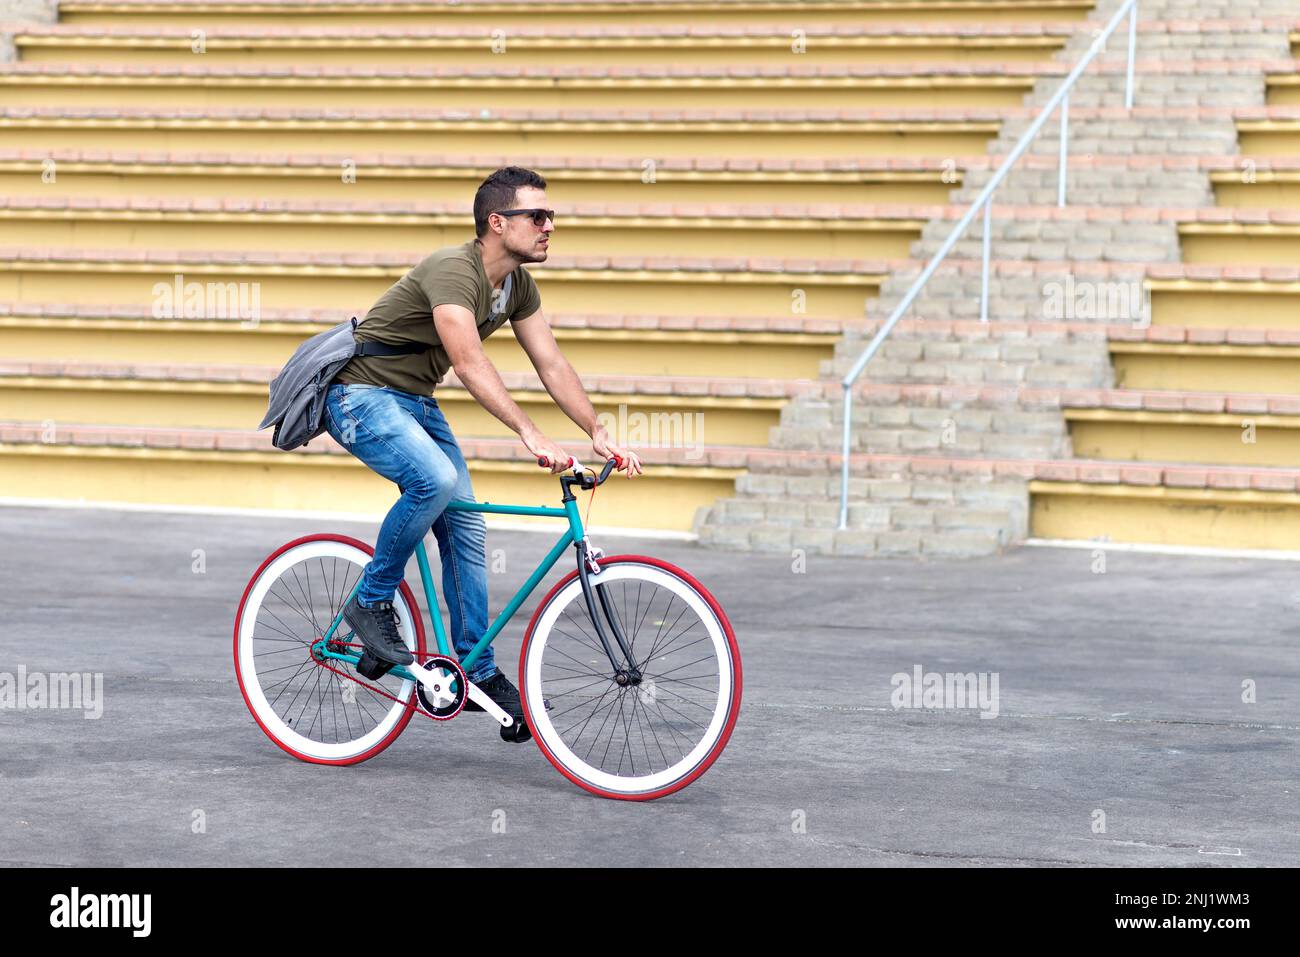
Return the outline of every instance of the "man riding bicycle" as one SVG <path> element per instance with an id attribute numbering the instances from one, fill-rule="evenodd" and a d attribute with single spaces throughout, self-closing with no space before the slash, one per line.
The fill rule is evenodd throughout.
<path id="1" fill-rule="evenodd" d="M 324 422 L 331 436 L 372 469 L 397 484 L 402 494 L 381 525 L 373 559 L 366 565 L 357 593 L 342 612 L 368 652 L 386 664 L 407 666 L 415 660 L 399 636 L 392 599 L 411 555 L 431 526 L 438 543 L 453 647 L 463 659 L 488 628 L 485 529 L 482 514 L 445 509 L 450 501 L 474 501 L 466 461 L 432 393 L 450 368 L 482 406 L 514 431 L 534 458 L 549 460 L 551 473 L 564 472 L 571 457 L 541 432 L 515 402 L 482 347 L 482 340 L 508 321 L 554 402 L 589 436 L 597 459 L 616 458 L 629 479 L 643 472 L 637 454 L 611 443 L 576 372 L 560 351 L 542 310 L 538 289 L 522 264 L 546 261 L 555 214 L 546 207 L 545 180 L 534 171 L 507 166 L 492 173 L 478 188 L 474 203 L 476 239 L 427 255 L 380 297 L 356 331 L 357 342 L 429 345 L 428 351 L 411 355 L 354 357 L 340 371 L 328 388 Z M 518 690 L 496 666 L 490 645 L 466 676 L 521 725 L 518 741 L 528 740 Z M 465 710 L 482 710 L 470 702 Z"/>

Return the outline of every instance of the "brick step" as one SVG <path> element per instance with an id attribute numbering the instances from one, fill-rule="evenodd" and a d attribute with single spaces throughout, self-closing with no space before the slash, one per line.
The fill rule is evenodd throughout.
<path id="1" fill-rule="evenodd" d="M 233 196 L 244 201 L 345 198 L 349 202 L 407 201 L 413 193 L 430 202 L 462 203 L 489 171 L 510 162 L 544 171 L 556 194 L 572 202 L 626 201 L 651 185 L 655 202 L 751 203 L 756 194 L 773 203 L 872 202 L 934 205 L 948 202 L 948 190 L 972 184 L 955 195 L 972 198 L 991 174 L 995 160 L 987 156 L 800 159 L 755 156 L 669 157 L 656 161 L 650 183 L 644 158 L 596 157 L 518 154 L 487 156 L 297 152 L 277 153 L 0 148 L 0 192 L 46 200 L 56 196 L 193 198 Z M 1071 190 L 1110 189 L 1115 195 L 1101 194 L 1104 202 L 1189 207 L 1211 203 L 1202 174 L 1209 172 L 1223 201 L 1226 194 L 1234 205 L 1300 207 L 1300 158 L 1252 159 L 1248 171 L 1238 156 L 1071 156 L 1069 162 Z M 1056 202 L 1056 157 L 1030 155 L 1023 158 L 997 196 L 1002 204 L 1051 206 Z M 356 182 L 342 183 L 343 164 L 357 171 Z M 1298 196 L 1294 202 L 1286 198 L 1288 183 Z M 52 182 L 42 181 L 46 170 L 56 174 Z M 1247 171 L 1253 183 L 1240 182 Z"/>
<path id="2" fill-rule="evenodd" d="M 265 388 L 280 370 L 279 366 L 184 364 L 139 364 L 67 361 L 40 362 L 0 359 L 0 381 L 29 378 L 94 382 L 97 388 L 104 388 L 114 381 L 138 384 L 190 384 L 213 387 L 238 384 L 253 385 L 258 395 L 265 395 Z M 675 376 L 635 377 L 605 375 L 583 377 L 584 386 L 593 393 L 728 399 L 786 399 L 818 387 L 811 381 L 710 376 L 706 377 Z M 512 391 L 544 393 L 544 389 L 536 374 L 502 371 L 502 381 Z M 464 391 L 453 369 L 440 387 L 440 391 Z"/>
<path id="3" fill-rule="evenodd" d="M 639 158 L 612 156 L 598 158 L 527 153 L 489 157 L 427 153 L 360 153 L 353 151 L 329 153 L 318 150 L 302 153 L 160 150 L 59 148 L 50 150 L 29 148 L 0 148 L 0 164 L 53 159 L 60 163 L 96 164 L 88 172 L 110 167 L 156 166 L 164 170 L 193 166 L 259 166 L 305 170 L 325 166 L 333 177 L 341 161 L 352 160 L 360 167 L 395 169 L 420 168 L 442 173 L 463 168 L 472 176 L 484 174 L 512 159 L 526 166 L 548 167 L 548 171 L 565 170 L 600 172 L 612 176 L 619 172 L 634 173 L 639 180 L 644 164 Z M 978 154 L 941 158 L 907 156 L 792 159 L 755 154 L 750 156 L 702 157 L 672 157 L 656 167 L 661 174 L 676 172 L 721 179 L 751 173 L 818 175 L 932 171 L 987 178 L 1000 164 L 1000 159 Z M 1069 155 L 1068 168 L 1082 175 L 1086 170 L 1099 172 L 1148 171 L 1160 177 L 1173 173 L 1204 172 L 1229 178 L 1241 172 L 1244 158 L 1234 153 L 1224 154 L 1147 156 L 1135 155 Z M 1252 157 L 1252 171 L 1257 174 L 1300 174 L 1300 157 Z M 1026 155 L 1016 164 L 1016 171 L 1036 170 L 1052 176 L 1058 168 L 1057 158 Z"/>
<path id="4" fill-rule="evenodd" d="M 991 238 L 999 259 L 1096 260 L 1147 262 L 1177 261 L 1218 265 L 1290 265 L 1300 260 L 1300 209 L 1232 208 L 1206 208 L 1193 217 L 1190 210 L 1166 208 L 1158 219 L 1096 217 L 1071 219 L 1046 216 L 1032 220 L 1031 207 L 994 207 Z M 911 246 L 911 256 L 920 259 L 934 255 L 950 233 L 947 212 L 926 225 L 923 238 Z M 953 248 L 952 255 L 974 259 L 982 254 L 982 227 L 974 227 Z M 1088 208 L 1115 212 L 1130 211 L 1117 206 Z"/>
<path id="5" fill-rule="evenodd" d="M 1006 117 L 1023 111 L 1000 109 L 654 110 L 534 110 L 517 108 L 477 111 L 454 110 L 158 109 L 0 107 L 0 148 L 149 148 L 283 151 L 301 149 L 317 151 L 405 152 L 427 146 L 433 136 L 449 152 L 469 153 L 536 152 L 597 158 L 615 154 L 639 158 L 770 154 L 774 156 L 823 158 L 904 155 L 949 157 L 982 151 Z"/>
<path id="6" fill-rule="evenodd" d="M 185 428 L 153 426 L 125 426 L 10 419 L 0 422 L 0 451 L 17 445 L 127 449 L 165 449 L 216 452 L 274 452 L 276 457 L 311 458 L 351 458 L 350 454 L 325 433 L 298 450 L 288 453 L 277 451 L 271 443 L 271 430 Z M 670 468 L 715 469 L 732 470 L 731 483 L 740 470 L 770 454 L 767 449 L 707 445 L 697 450 L 648 447 L 636 450 L 644 463 Z M 527 471 L 537 467 L 517 438 L 457 437 L 467 460 L 504 462 L 528 467 Z M 589 443 L 565 442 L 564 448 L 589 465 L 592 455 Z"/>
<path id="7" fill-rule="evenodd" d="M 119 26 L 124 23 L 163 27 L 202 25 L 207 26 L 346 25 L 426 27 L 433 24 L 481 29 L 500 26 L 503 15 L 515 23 L 517 10 L 529 24 L 585 29 L 633 24 L 636 30 L 666 23 L 681 31 L 721 27 L 738 32 L 799 24 L 809 29 L 819 24 L 886 25 L 885 30 L 914 29 L 922 23 L 927 31 L 954 25 L 975 32 L 990 29 L 992 24 L 1038 24 L 1080 22 L 1093 7 L 1091 0 L 960 0 L 956 3 L 930 0 L 888 0 L 866 4 L 836 0 L 814 3 L 789 0 L 761 5 L 703 2 L 612 3 L 595 10 L 583 2 L 560 2 L 539 9 L 535 4 L 489 3 L 479 0 L 455 4 L 424 2 L 357 9 L 356 4 L 276 4 L 250 10 L 237 7 L 220 9 L 169 4 L 165 13 L 137 4 L 88 5 L 84 0 L 61 5 L 62 20 L 78 26 Z"/>
<path id="8" fill-rule="evenodd" d="M 851 476 L 849 480 L 850 501 L 892 504 L 923 503 L 936 506 L 957 505 L 1012 508 L 1024 503 L 1024 484 L 1020 477 L 998 481 L 970 481 L 964 477 L 916 475 L 903 473 L 861 477 Z M 786 474 L 782 471 L 750 471 L 736 479 L 736 496 L 776 500 L 836 501 L 837 507 L 840 488 L 840 474 Z"/>
<path id="9" fill-rule="evenodd" d="M 312 149 L 291 153 L 268 153 L 0 148 L 0 193 L 46 199 L 52 196 L 89 197 L 227 198 L 259 202 L 270 196 L 285 199 L 408 202 L 413 195 L 430 202 L 463 204 L 490 171 L 510 163 L 543 171 L 556 198 L 570 202 L 751 203 L 757 195 L 772 203 L 946 203 L 951 186 L 961 181 L 963 168 L 987 166 L 987 157 L 944 158 L 894 157 L 795 160 L 761 156 L 663 157 L 647 162 L 646 157 L 534 155 L 528 150 L 510 155 L 455 155 L 352 152 L 327 154 Z M 344 182 L 344 170 L 355 170 L 354 182 Z"/>
<path id="10" fill-rule="evenodd" d="M 1039 459 L 1069 457 L 1072 452 L 1069 436 L 1059 414 L 1054 416 L 1054 423 L 1042 415 L 1034 420 L 1041 429 L 1052 423 L 1056 429 L 1054 435 L 1027 431 L 983 431 L 956 425 L 956 417 L 949 412 L 928 428 L 892 425 L 855 424 L 851 436 L 851 451 L 868 454 L 943 454 L 957 457 Z M 782 425 L 771 429 L 771 445 L 776 449 L 799 451 L 822 451 L 837 450 L 841 447 L 842 435 L 831 430 L 812 427 Z M 1019 422 L 1026 413 L 1007 413 L 999 422 Z"/>
<path id="11" fill-rule="evenodd" d="M 854 388 L 855 410 L 867 407 L 956 408 L 1042 410 L 1073 409 L 1100 409 L 1170 413 L 1207 413 L 1300 415 L 1300 394 L 1241 393 L 1094 388 L 1021 388 L 1004 386 L 954 383 L 934 384 L 884 384 L 859 379 Z M 818 382 L 823 398 L 833 409 L 838 407 L 831 401 L 842 395 L 839 381 Z"/>
<path id="12" fill-rule="evenodd" d="M 281 68 L 249 66 L 243 41 L 236 62 L 213 64 L 206 53 L 198 65 L 74 64 L 26 63 L 0 70 L 0 90 L 9 106 L 144 107 L 164 103 L 170 107 L 385 109 L 436 106 L 463 110 L 657 108 L 667 101 L 698 109 L 799 108 L 812 101 L 824 108 L 888 108 L 925 107 L 937 101 L 951 107 L 1019 107 L 1040 73 L 1059 75 L 1060 65 L 1049 63 L 862 66 L 858 64 L 671 66 L 592 65 L 581 51 L 564 54 L 584 65 L 454 66 L 303 64 L 298 60 Z M 615 49 L 607 54 L 615 64 L 627 56 Z M 758 54 L 759 61 L 772 55 L 765 49 Z"/>
<path id="13" fill-rule="evenodd" d="M 1126 388 L 1155 390 L 1296 393 L 1300 388 L 1300 330 L 1166 329 L 1155 327 L 1151 331 L 1175 333 L 1167 338 L 1135 338 L 1116 336 L 1109 343 L 1116 384 Z"/>
<path id="14" fill-rule="evenodd" d="M 992 320 L 1097 321 L 1111 326 L 1128 319 L 1137 330 L 1152 326 L 1201 326 L 1217 328 L 1238 323 L 1244 328 L 1289 329 L 1300 327 L 1300 269 L 1292 265 L 1259 266 L 1168 263 L 1131 263 L 998 260 L 990 267 L 990 311 Z M 908 314 L 926 320 L 961 321 L 978 318 L 982 265 L 977 259 L 948 260 L 939 268 Z M 919 273 L 919 268 L 900 263 L 881 287 L 881 296 L 867 305 L 867 318 L 874 322 L 888 315 Z"/>
<path id="15" fill-rule="evenodd" d="M 698 527 L 697 532 L 701 545 L 726 549 L 779 552 L 792 554 L 797 550 L 803 554 L 893 558 L 972 558 L 995 554 L 1013 541 L 1009 535 L 996 531 L 945 526 L 938 529 L 853 527 L 843 530 L 833 526 L 826 528 L 750 522 L 733 526 L 712 519 Z"/>
<path id="16" fill-rule="evenodd" d="M 311 249 L 317 252 L 399 252 L 457 244 L 473 232 L 473 214 L 464 203 L 354 203 L 291 200 L 249 201 L 29 196 L 0 200 L 0 224 L 10 224 L 12 237 L 27 246 L 66 246 L 89 240 L 104 247 L 176 249 Z M 931 207 L 853 204 L 680 204 L 646 203 L 556 203 L 556 225 L 568 254 L 712 256 L 720 249 L 744 247 L 751 256 L 783 256 L 796 249 L 802 257 L 896 258 L 906 256 L 909 243 L 920 234 Z"/>
<path id="17" fill-rule="evenodd" d="M 266 411 L 267 385 L 279 367 L 154 365 L 0 360 L 0 419 L 15 419 L 32 409 L 41 409 L 48 421 L 185 428 L 236 429 L 254 427 Z M 774 379 L 665 376 L 587 375 L 581 377 L 596 409 L 611 434 L 622 434 L 632 444 L 699 450 L 707 442 L 716 446 L 752 446 L 764 444 L 784 402 L 812 383 Z M 564 441 L 581 441 L 585 435 L 559 410 L 533 373 L 502 371 L 502 378 L 515 399 L 545 433 Z M 481 407 L 452 372 L 437 390 L 438 400 L 457 436 L 510 437 L 513 433 Z"/>
<path id="18" fill-rule="evenodd" d="M 723 369 L 759 378 L 816 378 L 846 323 L 803 316 L 598 315 L 550 312 L 545 315 L 567 358 L 582 372 L 643 376 L 670 375 L 711 376 Z M 264 309 L 257 324 L 230 317 L 154 319 L 149 306 L 103 308 L 39 302 L 26 308 L 0 301 L 0 323 L 4 356 L 11 359 L 169 364 L 179 356 L 203 356 L 206 363 L 278 366 L 303 340 L 357 314 L 336 310 Z M 483 343 L 487 354 L 498 370 L 529 371 L 532 367 L 508 324 Z"/>
<path id="19" fill-rule="evenodd" d="M 187 197 L 170 199 L 144 195 L 128 197 L 79 197 L 51 196 L 0 196 L 0 213 L 39 213 L 54 216 L 100 213 L 155 217 L 160 214 L 206 216 L 336 215 L 373 216 L 389 220 L 404 216 L 454 216 L 457 223 L 469 222 L 470 202 L 414 200 L 403 203 L 268 197 L 260 201 Z M 713 202 L 666 204 L 649 197 L 641 200 L 556 202 L 556 213 L 577 219 L 596 218 L 698 219 L 744 217 L 824 221 L 822 229 L 844 219 L 939 220 L 949 223 L 960 219 L 967 209 L 946 204 Z M 1199 230 L 1275 227 L 1292 231 L 1300 229 L 1300 212 L 1293 209 L 1135 206 L 1131 207 L 1061 207 L 1053 204 L 1013 204 L 998 202 L 992 206 L 994 226 L 1006 223 L 1042 223 L 1123 228 L 1147 225 L 1166 225 Z"/>
<path id="20" fill-rule="evenodd" d="M 982 529 L 1006 522 L 1011 513 L 1011 509 L 940 504 L 921 504 L 881 501 L 850 504 L 847 523 L 850 527 L 877 531 L 904 530 Z M 834 527 L 838 522 L 839 505 L 837 501 L 808 502 L 797 499 L 744 497 L 720 500 L 710 518 L 713 523 L 754 527 L 766 524 L 788 527 Z M 1020 488 L 1020 512 L 1024 514 L 1024 491 Z"/>
<path id="21" fill-rule="evenodd" d="M 1018 343 L 1009 343 L 997 349 L 1002 358 L 988 358 L 984 355 L 986 343 L 961 344 L 957 358 L 940 359 L 934 358 L 908 359 L 910 342 L 889 340 L 864 371 L 863 378 L 879 385 L 936 385 L 1010 387 L 1038 385 L 1082 389 L 1111 386 L 1109 365 L 1104 344 L 1086 345 L 1076 350 L 1066 345 L 1032 344 L 1027 348 L 1017 348 Z M 847 374 L 862 350 L 851 351 L 845 347 L 843 355 L 821 365 L 824 377 L 839 378 Z M 1033 359 L 1033 355 L 1056 354 L 1067 355 L 1077 351 L 1079 358 Z"/>
<path id="22" fill-rule="evenodd" d="M 1235 411 L 1207 412 L 1126 410 L 1107 408 L 1090 409 L 1074 408 L 1064 410 L 1075 454 L 1098 460 L 1149 461 L 1179 461 L 1217 464 L 1286 467 L 1300 460 L 1300 415 L 1263 411 L 1273 404 L 1261 401 L 1256 404 L 1238 403 Z M 1288 396 L 1288 405 L 1300 411 L 1300 396 Z"/>
<path id="23" fill-rule="evenodd" d="M 616 65 L 593 64 L 578 54 L 584 65 L 531 63 L 526 66 L 505 66 L 498 60 L 490 66 L 416 65 L 303 63 L 300 59 L 283 66 L 214 63 L 206 53 L 198 63 L 170 64 L 20 62 L 0 67 L 0 83 L 12 105 L 50 103 L 49 93 L 64 91 L 82 106 L 157 102 L 160 90 L 171 91 L 170 102 L 193 90 L 196 105 L 211 105 L 218 90 L 225 105 L 235 105 L 234 93 L 256 91 L 259 97 L 242 104 L 310 106 L 319 98 L 334 106 L 387 105 L 415 98 L 422 91 L 436 91 L 443 106 L 527 106 L 518 93 L 567 94 L 573 107 L 581 97 L 590 106 L 612 98 L 623 108 L 637 104 L 637 91 L 645 90 L 645 105 L 658 105 L 667 92 L 693 101 L 696 106 L 711 105 L 698 93 L 712 92 L 718 106 L 725 90 L 737 97 L 759 88 L 768 106 L 795 105 L 814 94 L 821 105 L 873 105 L 867 94 L 876 91 L 902 97 L 913 90 L 919 99 L 940 93 L 946 105 L 1020 105 L 1020 97 L 1029 93 L 1031 102 L 1047 101 L 1055 89 L 1032 93 L 1036 79 L 1064 76 L 1070 65 L 1061 62 L 981 63 L 820 64 L 795 61 L 738 65 L 627 65 L 625 55 L 618 51 Z M 1245 58 L 1239 50 L 1233 59 L 1138 60 L 1134 65 L 1138 93 L 1177 88 L 1191 93 L 1224 88 L 1226 84 L 1257 84 L 1262 73 L 1271 87 L 1288 88 L 1296 68 L 1296 60 Z M 1072 107 L 1100 106 L 1127 73 L 1126 62 L 1095 63 L 1071 94 Z M 173 41 L 187 51 L 193 39 L 187 34 Z M 257 41 L 239 41 L 241 55 Z M 983 101 L 962 95 L 983 90 Z"/>
<path id="24" fill-rule="evenodd" d="M 619 332 L 752 333 L 837 335 L 845 327 L 840 322 L 801 315 L 767 315 L 755 314 L 728 316 L 552 313 L 548 310 L 547 319 L 553 329 Z M 34 303 L 20 306 L 0 300 L 0 320 L 22 318 L 34 321 L 64 319 L 80 321 L 162 321 L 154 318 L 149 307 L 122 305 L 105 308 L 72 303 Z M 319 332 L 347 319 L 356 313 L 338 309 L 268 309 L 263 309 L 259 326 L 278 324 L 297 326 L 304 337 Z M 193 319 L 177 317 L 177 321 L 204 322 L 223 322 L 233 325 L 243 322 L 238 317 Z M 1078 326 L 1082 331 L 1094 331 L 1096 326 Z M 497 333 L 503 335 L 509 334 L 508 326 Z M 1034 326 L 1034 334 L 1048 334 Z"/>
<path id="25" fill-rule="evenodd" d="M 267 432 L 92 426 L 27 421 L 0 424 L 0 482 L 10 498 L 179 505 L 188 507 L 297 510 L 383 516 L 397 496 L 395 487 L 335 444 L 326 434 L 293 454 L 273 450 Z M 646 448 L 641 456 L 647 472 L 634 481 L 616 480 L 601 488 L 590 504 L 589 524 L 596 528 L 655 529 L 689 532 L 699 512 L 730 491 L 751 450 L 706 447 L 695 457 L 692 450 Z M 535 505 L 559 505 L 559 479 L 538 468 L 517 439 L 461 438 L 479 501 Z M 589 442 L 570 442 L 564 447 L 590 465 L 593 454 Z M 546 528 L 560 531 L 555 520 L 537 520 Z"/>
<path id="26" fill-rule="evenodd" d="M 423 254 L 291 253 L 216 251 L 45 249 L 5 248 L 0 249 L 0 299 L 19 309 L 29 302 L 72 301 L 96 305 L 161 303 L 162 316 L 184 310 L 173 291 L 180 276 L 182 289 L 191 282 L 215 284 L 204 293 L 221 292 L 220 302 L 205 307 L 205 314 L 253 316 L 236 310 L 238 295 L 250 310 L 255 292 L 262 307 L 275 308 L 312 306 L 336 308 L 347 301 L 364 311 Z M 661 313 L 729 315 L 748 312 L 767 315 L 798 302 L 804 316 L 852 319 L 862 314 L 863 303 L 895 264 L 887 260 L 588 256 L 550 256 L 546 265 L 532 269 L 549 310 L 625 313 L 629 302 L 653 303 Z M 727 283 L 727 295 L 717 294 L 722 283 Z"/>
<path id="27" fill-rule="evenodd" d="M 449 64 L 391 67 L 372 64 L 353 66 L 301 63 L 275 68 L 248 62 L 236 68 L 195 57 L 188 66 L 84 62 L 56 63 L 22 61 L 0 65 L 0 86 L 17 88 L 38 85 L 76 87 L 88 82 L 131 87 L 145 80 L 161 90 L 186 79 L 196 85 L 217 81 L 237 81 L 238 85 L 291 84 L 301 81 L 328 81 L 332 88 L 348 82 L 462 81 L 527 80 L 581 85 L 616 82 L 653 84 L 683 81 L 776 81 L 780 84 L 824 79 L 899 82 L 921 78 L 1029 78 L 1067 75 L 1069 66 L 1057 62 L 988 64 L 952 62 L 912 62 L 887 66 L 859 63 L 841 65 L 780 63 L 722 66 L 695 63 L 664 66 L 572 64 L 558 66 L 547 64 L 508 65 L 499 61 L 491 67 L 469 69 Z M 1187 60 L 1176 65 L 1164 60 L 1136 64 L 1156 75 L 1185 71 L 1252 75 L 1270 69 L 1280 72 L 1294 69 L 1295 61 L 1208 62 Z M 193 38 L 186 32 L 175 40 L 188 48 Z M 383 49 L 389 41 L 377 40 L 374 47 Z M 150 32 L 140 39 L 157 40 L 158 36 Z M 1119 72 L 1120 64 L 1102 72 Z"/>
<path id="28" fill-rule="evenodd" d="M 1109 462 L 1076 458 L 1054 459 L 972 458 L 941 455 L 852 453 L 850 457 L 850 479 L 872 477 L 946 479 L 973 483 L 1020 479 L 1031 481 L 1074 483 L 1078 482 L 1139 487 L 1166 486 L 1172 488 L 1296 492 L 1300 481 L 1300 468 L 1202 465 L 1172 462 Z M 835 495 L 839 493 L 840 451 L 772 449 L 747 455 L 743 466 L 751 473 L 828 476 L 836 484 L 831 487 Z"/>

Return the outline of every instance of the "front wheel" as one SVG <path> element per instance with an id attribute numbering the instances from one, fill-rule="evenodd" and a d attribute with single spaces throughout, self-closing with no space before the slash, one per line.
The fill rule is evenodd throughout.
<path id="1" fill-rule="evenodd" d="M 725 613 L 710 593 L 684 570 L 653 558 L 625 555 L 600 559 L 601 573 L 589 577 L 591 585 L 603 587 L 612 614 L 617 617 L 641 677 L 636 683 L 620 684 L 591 621 L 576 569 L 563 579 L 542 601 L 529 624 L 521 656 L 520 698 L 535 739 L 548 760 L 576 785 L 601 796 L 627 800 L 648 800 L 668 795 L 690 784 L 712 765 L 726 745 L 738 715 L 742 686 L 741 662 L 734 634 Z M 609 624 L 602 619 L 602 627 L 617 651 Z M 551 708 L 533 706 L 549 699 Z"/>

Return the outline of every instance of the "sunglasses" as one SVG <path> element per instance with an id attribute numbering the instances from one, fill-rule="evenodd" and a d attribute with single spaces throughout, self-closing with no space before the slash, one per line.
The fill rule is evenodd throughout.
<path id="1" fill-rule="evenodd" d="M 542 228 L 547 220 L 555 221 L 555 211 L 541 208 L 522 208 L 496 211 L 498 215 L 507 216 L 530 215 L 533 223 L 538 228 Z"/>

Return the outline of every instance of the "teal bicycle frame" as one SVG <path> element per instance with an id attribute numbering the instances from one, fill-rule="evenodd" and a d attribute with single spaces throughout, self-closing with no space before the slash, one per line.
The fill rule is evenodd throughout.
<path id="1" fill-rule="evenodd" d="M 569 527 L 498 616 L 468 655 L 459 662 L 466 673 L 551 569 L 567 547 L 583 539 L 585 534 L 575 499 L 568 499 L 561 508 L 502 505 L 472 502 L 453 502 L 448 504 L 447 510 L 512 515 L 567 518 Z M 415 553 L 440 655 L 454 658 L 441 615 L 425 546 L 422 539 L 417 545 Z M 312 652 L 320 659 L 331 659 L 358 665 L 360 655 L 331 651 L 328 646 L 343 617 L 341 609 L 336 615 L 325 635 L 312 645 Z M 396 666 L 388 673 L 412 681 L 417 680 L 405 667 Z M 343 604 L 350 600 L 360 586 L 360 578 Z M 420 614 L 417 607 L 412 613 Z"/>

